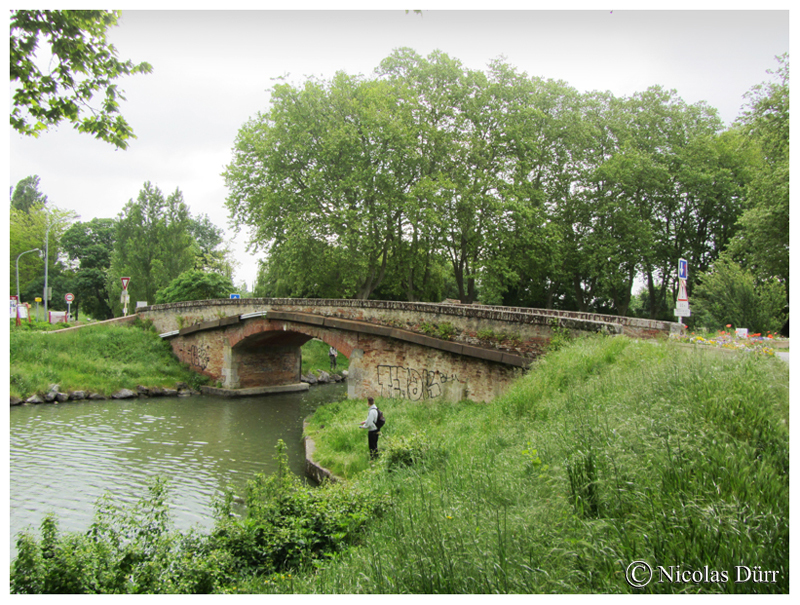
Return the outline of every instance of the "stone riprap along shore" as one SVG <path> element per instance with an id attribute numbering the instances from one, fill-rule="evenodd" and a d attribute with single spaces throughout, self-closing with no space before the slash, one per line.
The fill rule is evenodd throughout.
<path id="1" fill-rule="evenodd" d="M 200 393 L 192 389 L 185 383 L 177 383 L 174 388 L 137 386 L 136 391 L 124 388 L 109 395 L 82 390 L 77 390 L 66 392 L 60 390 L 59 385 L 52 385 L 49 391 L 44 394 L 36 393 L 25 399 L 14 397 L 10 397 L 10 405 L 60 403 L 71 401 L 94 400 L 127 399 L 145 397 L 166 397 L 200 395 Z"/>
<path id="2" fill-rule="evenodd" d="M 323 370 L 321 370 L 315 373 L 310 371 L 308 374 L 301 374 L 300 381 L 310 385 L 325 384 L 338 383 L 346 380 L 348 375 L 348 371 L 344 370 L 339 373 L 329 373 Z"/>

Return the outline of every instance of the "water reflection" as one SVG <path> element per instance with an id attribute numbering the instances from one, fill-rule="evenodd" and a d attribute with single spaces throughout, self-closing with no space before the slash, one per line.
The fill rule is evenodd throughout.
<path id="1" fill-rule="evenodd" d="M 258 472 L 269 474 L 275 470 L 274 448 L 279 438 L 287 444 L 290 466 L 297 475 L 303 475 L 302 421 L 321 403 L 346 398 L 346 384 L 313 387 L 304 393 L 235 399 L 213 397 L 163 398 L 101 401 L 17 406 L 10 410 L 10 488 L 12 552 L 16 533 L 32 525 L 36 530 L 47 512 L 55 512 L 62 530 L 84 531 L 93 519 L 95 501 L 106 491 L 118 501 L 132 504 L 145 494 L 148 480 L 159 475 L 169 479 L 173 520 L 179 529 L 211 526 L 212 498 L 230 484 L 241 494 L 248 479 Z"/>

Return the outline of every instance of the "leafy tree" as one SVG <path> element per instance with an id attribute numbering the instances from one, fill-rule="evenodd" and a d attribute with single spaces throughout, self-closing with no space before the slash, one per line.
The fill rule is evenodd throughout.
<path id="1" fill-rule="evenodd" d="M 164 288 L 158 292 L 155 302 L 159 304 L 186 301 L 227 298 L 235 289 L 230 279 L 226 276 L 215 273 L 208 273 L 196 269 L 192 269 L 184 272 L 172 281 Z"/>
<path id="2" fill-rule="evenodd" d="M 728 324 L 734 327 L 746 327 L 752 333 L 777 332 L 784 323 L 785 293 L 784 285 L 776 278 L 759 284 L 752 274 L 729 259 L 719 259 L 707 273 L 701 275 L 693 295 L 696 308 L 696 314 L 707 328 L 718 329 Z"/>
<path id="3" fill-rule="evenodd" d="M 197 249 L 194 265 L 195 269 L 208 272 L 218 272 L 232 280 L 235 262 L 231 257 L 230 250 L 226 247 L 220 248 L 224 242 L 224 233 L 223 229 L 213 224 L 207 214 L 194 218 L 189 219 L 189 229 L 196 243 Z"/>
<path id="4" fill-rule="evenodd" d="M 34 175 L 25 178 L 18 182 L 11 195 L 11 207 L 15 209 L 28 213 L 35 207 L 47 205 L 47 196 L 43 194 L 39 191 L 40 179 L 38 175 Z"/>
<path id="5" fill-rule="evenodd" d="M 66 256 L 73 264 L 75 302 L 72 306 L 77 319 L 79 309 L 96 319 L 107 319 L 113 317 L 107 290 L 108 272 L 115 240 L 116 223 L 114 219 L 95 218 L 88 222 L 76 222 L 64 234 L 61 241 Z"/>
<path id="6" fill-rule="evenodd" d="M 88 133 L 121 149 L 128 147 L 128 139 L 135 137 L 131 128 L 119 111 L 119 101 L 125 98 L 115 82 L 122 75 L 152 72 L 150 64 L 118 60 L 116 48 L 107 42 L 107 29 L 117 24 L 120 11 L 78 10 L 49 11 L 33 10 L 12 10 L 10 27 L 10 77 L 12 85 L 13 101 L 10 119 L 12 127 L 22 134 L 34 136 L 65 120 L 73 124 L 78 131 Z M 41 37 L 51 53 L 49 64 L 54 67 L 44 74 L 39 67 L 49 58 L 37 55 Z M 105 95 L 99 107 L 91 105 L 92 99 L 99 91 Z"/>
<path id="7" fill-rule="evenodd" d="M 397 49 L 381 63 L 377 73 L 391 82 L 403 100 L 404 106 L 411 108 L 411 124 L 416 135 L 408 139 L 407 148 L 401 155 L 410 169 L 410 186 L 403 214 L 399 217 L 402 227 L 396 249 L 398 262 L 406 268 L 410 299 L 414 299 L 415 282 L 428 272 L 430 267 L 418 267 L 419 259 L 431 260 L 430 253 L 440 250 L 445 253 L 456 280 L 461 299 L 475 298 L 477 270 L 475 259 L 482 249 L 483 231 L 475 226 L 483 217 L 469 207 L 472 202 L 459 188 L 459 184 L 466 187 L 469 181 L 469 165 L 459 161 L 458 153 L 468 154 L 466 141 L 470 120 L 464 113 L 466 96 L 482 87 L 477 73 L 465 71 L 460 62 L 437 50 L 425 59 L 409 48 Z"/>
<path id="8" fill-rule="evenodd" d="M 110 305 L 116 314 L 122 307 L 119 299 L 122 289 L 120 277 L 131 277 L 128 289 L 132 301 L 155 301 L 157 292 L 185 271 L 193 268 L 196 246 L 190 230 L 190 215 L 179 188 L 165 199 L 159 188 L 146 181 L 136 201 L 128 201 L 118 219 L 117 233 L 108 274 L 107 288 L 110 298 Z"/>
<path id="9" fill-rule="evenodd" d="M 506 134 L 502 141 L 508 161 L 505 188 L 502 192 L 507 225 L 503 237 L 498 239 L 490 249 L 484 281 L 495 280 L 500 292 L 505 288 L 502 303 L 511 305 L 547 307 L 564 306 L 576 282 L 580 282 L 580 250 L 585 234 L 580 232 L 585 224 L 577 219 L 583 210 L 575 184 L 582 174 L 590 130 L 586 100 L 563 82 L 528 77 L 524 74 L 516 75 L 512 72 L 503 77 L 502 83 L 514 93 L 509 104 L 503 111 L 507 119 L 502 127 Z M 511 68 L 498 64 L 495 68 L 507 71 Z"/>
<path id="10" fill-rule="evenodd" d="M 460 300 L 627 314 L 633 301 L 637 312 L 670 319 L 676 284 L 675 268 L 680 257 L 690 260 L 690 292 L 697 275 L 710 268 L 745 223 L 737 221 L 747 201 L 754 205 L 761 190 L 785 191 L 765 177 L 753 184 L 761 144 L 773 156 L 785 148 L 763 133 L 784 132 L 753 119 L 751 133 L 742 126 L 725 132 L 715 110 L 702 103 L 687 105 L 675 92 L 655 86 L 624 99 L 597 92 L 582 95 L 564 83 L 529 76 L 498 59 L 484 72 L 471 70 L 438 50 L 425 58 L 404 47 L 382 61 L 373 80 L 339 74 L 329 82 L 310 80 L 300 87 L 281 84 L 274 88 L 271 111 L 248 122 L 240 131 L 225 177 L 230 193 L 226 203 L 237 226 L 250 226 L 252 245 L 267 251 L 256 292 L 270 296 L 370 297 L 436 300 L 454 282 Z M 762 204 L 748 216 L 762 227 L 759 236 L 776 227 L 766 220 L 767 207 Z M 636 275 L 644 276 L 647 301 L 631 299 Z M 764 258 L 749 257 L 750 266 L 768 264 Z M 443 259 L 451 266 L 447 276 L 441 271 Z M 775 170 L 770 178 L 780 180 L 785 171 Z"/>
<path id="11" fill-rule="evenodd" d="M 749 107 L 740 120 L 746 134 L 756 146 L 761 158 L 759 165 L 747 187 L 747 208 L 737 221 L 741 231 L 730 246 L 730 254 L 744 262 L 761 279 L 768 279 L 775 275 L 785 284 L 788 299 L 789 283 L 789 62 L 787 54 L 777 58 L 780 66 L 774 73 L 770 71 L 775 77 L 773 81 L 755 86 L 749 93 Z"/>
<path id="12" fill-rule="evenodd" d="M 730 182 L 728 157 L 715 159 L 715 137 L 721 125 L 715 111 L 702 104 L 688 105 L 673 92 L 654 86 L 627 99 L 612 100 L 605 128 L 610 128 L 610 147 L 605 148 L 603 155 L 595 155 L 585 181 L 588 206 L 584 220 L 589 220 L 589 235 L 582 240 L 588 252 L 588 271 L 597 287 L 595 295 L 610 300 L 616 313 L 625 314 L 630 301 L 633 278 L 639 270 L 644 274 L 650 298 L 649 308 L 655 318 L 667 310 L 667 300 L 676 287 L 675 268 L 680 257 L 687 257 L 694 269 L 689 278 L 714 260 L 721 250 L 720 246 L 730 235 L 729 227 L 732 221 L 725 222 L 727 209 L 735 206 L 740 193 Z"/>
<path id="13" fill-rule="evenodd" d="M 21 253 L 37 248 L 42 251 L 42 256 L 33 253 L 24 255 L 19 258 L 19 271 L 20 289 L 22 293 L 29 292 L 28 283 L 40 276 L 43 284 L 44 278 L 44 253 L 47 248 L 48 276 L 54 276 L 63 269 L 61 258 L 60 240 L 67 227 L 76 217 L 74 212 L 46 206 L 33 206 L 27 211 L 10 208 L 9 239 L 10 284 L 12 292 L 16 293 L 16 274 L 17 258 Z M 43 296 L 42 286 L 33 297 Z"/>
<path id="14" fill-rule="evenodd" d="M 340 270 L 339 296 L 368 298 L 384 279 L 391 250 L 396 241 L 408 181 L 407 168 L 396 150 L 404 148 L 408 131 L 396 113 L 403 111 L 389 83 L 369 81 L 339 73 L 330 83 L 309 81 L 301 89 L 282 83 L 273 88 L 271 113 L 254 118 L 239 131 L 234 150 L 234 159 L 223 174 L 230 191 L 226 204 L 236 225 L 250 225 L 252 245 L 282 255 L 280 270 L 291 292 L 307 291 L 310 272 L 318 272 L 335 265 Z"/>

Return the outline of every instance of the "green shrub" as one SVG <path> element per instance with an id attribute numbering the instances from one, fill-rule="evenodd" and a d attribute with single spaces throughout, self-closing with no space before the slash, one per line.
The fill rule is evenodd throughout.
<path id="1" fill-rule="evenodd" d="M 17 554 L 11 568 L 11 592 L 28 594 L 51 593 L 85 594 L 90 593 L 201 593 L 226 592 L 244 579 L 256 577 L 269 578 L 274 573 L 301 570 L 318 561 L 328 560 L 344 549 L 361 541 L 367 524 L 375 522 L 388 507 L 388 497 L 349 485 L 328 485 L 317 488 L 309 487 L 290 472 L 284 443 L 280 440 L 276 448 L 279 470 L 269 477 L 258 475 L 248 484 L 246 517 L 238 518 L 233 515 L 233 494 L 228 490 L 215 502 L 216 522 L 211 534 L 201 534 L 194 530 L 183 534 L 174 530 L 169 514 L 167 486 L 161 478 L 151 484 L 148 494 L 131 509 L 116 507 L 107 496 L 98 502 L 94 521 L 87 532 L 60 534 L 55 517 L 47 516 L 41 526 L 40 541 L 27 531 L 17 537 Z"/>
<path id="2" fill-rule="evenodd" d="M 438 325 L 432 322 L 422 321 L 419 326 L 420 331 L 426 335 L 433 336 L 447 340 L 451 338 L 455 334 L 456 330 L 455 326 L 448 322 L 444 322 Z"/>
<path id="3" fill-rule="evenodd" d="M 778 332 L 785 321 L 786 295 L 785 286 L 776 278 L 758 285 L 753 275 L 733 261 L 720 258 L 707 273 L 701 274 L 692 294 L 693 299 L 703 326 L 710 329 L 720 329 L 729 324 L 735 327 L 748 328 L 751 333 Z"/>
<path id="4" fill-rule="evenodd" d="M 232 554 L 238 566 L 259 574 L 268 574 L 300 569 L 314 561 L 328 556 L 359 540 L 367 522 L 375 519 L 388 505 L 387 499 L 364 491 L 353 485 L 336 484 L 313 488 L 306 485 L 289 470 L 285 445 L 280 440 L 275 450 L 279 468 L 270 478 L 260 474 L 248 483 L 246 499 L 247 513 L 243 519 L 237 519 L 231 515 L 231 495 L 218 507 L 217 524 L 210 538 L 214 546 Z"/>
<path id="5" fill-rule="evenodd" d="M 495 332 L 491 329 L 486 329 L 477 331 L 477 337 L 483 340 L 496 338 Z"/>
<path id="6" fill-rule="evenodd" d="M 435 447 L 432 442 L 424 433 L 415 432 L 408 435 L 401 435 L 385 439 L 380 450 L 382 462 L 389 471 L 411 466 L 424 462 L 434 462 L 443 460 L 447 454 L 440 448 Z"/>
<path id="7" fill-rule="evenodd" d="M 444 322 L 439 324 L 437 328 L 437 335 L 443 339 L 448 340 L 455 334 L 456 330 L 455 326 L 452 323 Z"/>
<path id="8" fill-rule="evenodd" d="M 199 300 L 228 298 L 231 293 L 236 291 L 230 278 L 217 273 L 203 271 L 195 269 L 191 269 L 182 273 L 156 294 L 156 304 L 172 303 L 177 302 Z"/>
<path id="9" fill-rule="evenodd" d="M 435 324 L 423 320 L 420 324 L 419 328 L 421 332 L 427 335 L 434 336 L 437 332 L 437 328 Z"/>
<path id="10" fill-rule="evenodd" d="M 548 352 L 555 352 L 569 344 L 574 338 L 568 328 L 560 326 L 557 319 L 553 318 L 550 322 L 551 335 L 548 346 Z"/>

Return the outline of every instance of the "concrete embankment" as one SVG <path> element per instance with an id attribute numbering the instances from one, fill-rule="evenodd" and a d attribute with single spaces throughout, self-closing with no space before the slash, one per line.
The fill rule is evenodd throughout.
<path id="1" fill-rule="evenodd" d="M 313 459 L 313 455 L 316 449 L 314 441 L 307 436 L 304 436 L 306 468 L 306 475 L 321 484 L 326 480 L 332 483 L 343 480 L 336 476 L 329 470 L 316 463 Z M 304 434 L 308 424 L 304 420 L 303 427 Z"/>

